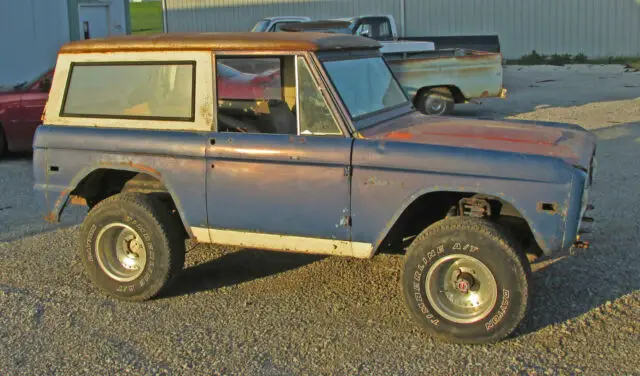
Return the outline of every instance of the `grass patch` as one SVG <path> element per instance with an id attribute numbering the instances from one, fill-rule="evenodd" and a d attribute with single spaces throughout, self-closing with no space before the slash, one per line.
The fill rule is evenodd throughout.
<path id="1" fill-rule="evenodd" d="M 130 3 L 131 28 L 132 34 L 144 34 L 159 33 L 163 32 L 163 26 L 162 5 L 161 1 L 151 1 L 153 2 Z"/>
<path id="2" fill-rule="evenodd" d="M 538 53 L 534 50 L 531 54 L 524 55 L 518 59 L 507 60 L 507 64 L 514 65 L 552 65 L 561 66 L 569 64 L 613 64 L 628 65 L 636 69 L 640 69 L 640 57 L 617 57 L 599 58 L 589 59 L 586 55 L 581 53 L 576 55 L 564 54 L 543 55 Z"/>

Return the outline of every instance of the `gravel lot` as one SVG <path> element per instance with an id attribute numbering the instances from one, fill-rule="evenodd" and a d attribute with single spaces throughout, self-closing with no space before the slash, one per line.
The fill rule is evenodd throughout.
<path id="1" fill-rule="evenodd" d="M 187 256 L 187 269 L 165 297 L 143 304 L 117 302 L 98 293 L 83 274 L 76 252 L 77 225 L 84 212 L 77 209 L 66 212 L 61 226 L 45 225 L 31 196 L 32 176 L 30 156 L 14 156 L 0 162 L 0 375 L 147 374 L 306 374 L 425 375 L 461 373 L 524 374 L 640 374 L 640 205 L 640 73 L 625 73 L 620 66 L 524 67 L 506 67 L 505 78 L 510 98 L 460 106 L 456 116 L 575 122 L 595 131 L 599 138 L 598 171 L 593 192 L 596 224 L 591 248 L 557 256 L 534 264 L 533 308 L 515 337 L 491 346 L 448 345 L 431 339 L 417 328 L 405 308 L 398 281 L 402 256 L 381 254 L 368 261 L 233 249 L 200 245 L 191 248 Z"/>

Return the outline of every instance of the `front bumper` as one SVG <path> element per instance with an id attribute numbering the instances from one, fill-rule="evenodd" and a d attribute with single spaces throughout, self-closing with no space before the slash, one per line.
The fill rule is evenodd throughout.
<path id="1" fill-rule="evenodd" d="M 595 149 L 593 155 L 592 155 L 584 184 L 582 196 L 580 213 L 578 219 L 577 231 L 575 241 L 572 246 L 578 248 L 588 248 L 590 244 L 583 235 L 591 233 L 593 222 L 594 224 L 594 219 L 586 214 L 594 208 L 590 200 L 590 193 L 592 188 L 597 162 L 595 158 Z"/>

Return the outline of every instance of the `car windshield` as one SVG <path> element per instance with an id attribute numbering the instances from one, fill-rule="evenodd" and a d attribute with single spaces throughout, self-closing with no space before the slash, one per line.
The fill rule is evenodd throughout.
<path id="1" fill-rule="evenodd" d="M 392 74 L 382 57 L 373 57 L 356 59 L 325 61 L 323 64 L 332 82 L 349 112 L 352 119 L 356 120 L 378 112 L 408 103 L 408 98 Z"/>
<path id="2" fill-rule="evenodd" d="M 268 20 L 262 20 L 258 22 L 257 22 L 255 26 L 253 27 L 251 31 L 254 32 L 264 32 L 269 23 Z"/>
<path id="3" fill-rule="evenodd" d="M 48 74 L 51 71 L 46 71 L 31 79 L 31 81 L 23 81 L 13 86 L 14 90 L 18 90 L 31 88 L 34 84 Z"/>

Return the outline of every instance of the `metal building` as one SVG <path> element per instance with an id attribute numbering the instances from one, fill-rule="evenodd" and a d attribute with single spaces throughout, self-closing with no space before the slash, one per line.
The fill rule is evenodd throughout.
<path id="1" fill-rule="evenodd" d="M 101 37 L 126 33 L 130 32 L 128 0 L 0 0 L 0 85 L 12 85 L 19 82 L 28 81 L 43 73 L 54 65 L 58 49 L 62 44 L 72 40 Z"/>
<path id="2" fill-rule="evenodd" d="M 574 54 L 583 53 L 590 57 L 627 56 L 640 56 L 640 0 L 163 0 L 165 28 L 168 32 L 191 31 L 236 31 L 249 30 L 259 19 L 270 16 L 307 16 L 317 19 L 321 19 L 370 14 L 393 14 L 405 36 L 491 34 L 499 34 L 503 53 L 508 58 L 516 58 L 535 50 L 542 54 L 565 53 Z"/>

